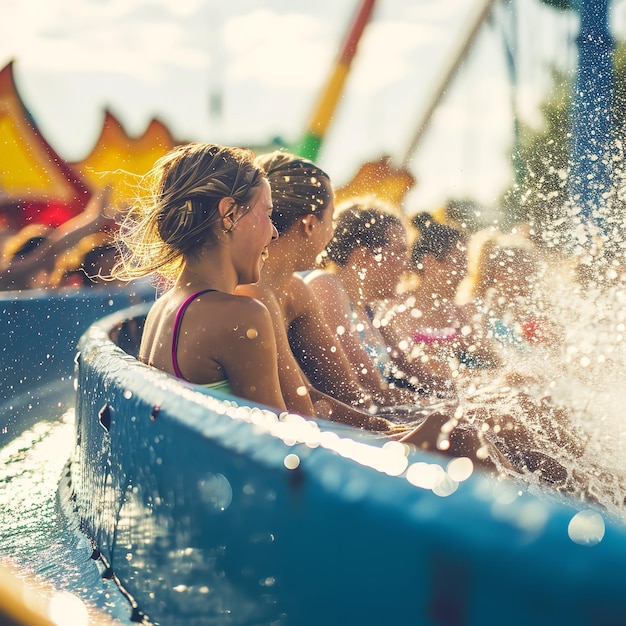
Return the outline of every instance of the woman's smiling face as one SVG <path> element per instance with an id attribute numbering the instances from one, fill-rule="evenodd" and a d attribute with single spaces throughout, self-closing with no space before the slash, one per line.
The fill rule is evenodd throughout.
<path id="1" fill-rule="evenodd" d="M 271 241 L 277 238 L 278 234 L 271 220 L 272 208 L 271 190 L 267 180 L 263 179 L 259 187 L 256 191 L 247 209 L 242 209 L 247 212 L 238 219 L 232 231 L 234 250 L 234 260 L 238 275 L 238 284 L 252 284 L 259 281 L 262 267 L 268 255 L 268 247 Z"/>

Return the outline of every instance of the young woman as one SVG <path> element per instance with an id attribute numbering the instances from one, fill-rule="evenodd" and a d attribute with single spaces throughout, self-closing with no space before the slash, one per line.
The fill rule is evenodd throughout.
<path id="1" fill-rule="evenodd" d="M 271 185 L 274 210 L 272 219 L 281 236 L 271 245 L 271 253 L 261 278 L 257 283 L 239 287 L 237 292 L 258 299 L 266 305 L 272 318 L 278 348 L 279 374 L 286 403 L 290 409 L 308 415 L 314 410 L 322 416 L 329 413 L 332 419 L 375 430 L 387 430 L 390 426 L 388 422 L 369 413 L 372 389 L 364 390 L 355 376 L 344 353 L 327 324 L 316 298 L 299 273 L 312 269 L 316 258 L 331 238 L 334 207 L 334 194 L 329 176 L 312 162 L 292 154 L 274 152 L 257 158 L 256 163 L 264 169 Z"/>
<path id="2" fill-rule="evenodd" d="M 143 333 L 139 357 L 143 362 L 190 382 L 232 393 L 242 398 L 282 410 L 286 409 L 278 377 L 276 346 L 271 319 L 266 307 L 255 299 L 234 293 L 237 285 L 257 282 L 268 256 L 268 245 L 278 235 L 271 221 L 272 203 L 269 184 L 251 151 L 208 144 L 196 143 L 177 147 L 157 162 L 147 178 L 151 186 L 145 200 L 140 201 L 130 209 L 121 225 L 119 235 L 123 257 L 112 273 L 115 278 L 127 280 L 155 274 L 167 281 L 169 288 L 154 304 L 148 315 Z"/>
<path id="3" fill-rule="evenodd" d="M 398 284 L 406 267 L 407 255 L 407 238 L 404 224 L 398 215 L 391 209 L 369 199 L 359 199 L 345 203 L 335 214 L 335 233 L 326 249 L 323 268 L 308 275 L 306 281 L 320 303 L 331 328 L 335 329 L 335 340 L 341 344 L 355 373 L 367 387 L 385 389 L 391 404 L 416 403 L 416 395 L 407 393 L 408 388 L 414 391 L 419 385 L 416 367 L 409 371 L 403 370 L 393 357 L 398 351 L 390 348 L 373 316 L 374 304 L 386 299 L 395 297 Z"/>
<path id="4" fill-rule="evenodd" d="M 537 258 L 537 252 L 527 240 L 501 233 L 491 233 L 488 238 L 478 242 L 475 253 L 472 289 L 465 307 L 476 333 L 492 351 L 494 363 L 502 363 L 530 352 L 532 347 L 548 343 L 556 327 L 537 306 L 541 301 L 536 292 L 541 283 L 542 274 Z"/>
<path id="5" fill-rule="evenodd" d="M 474 343 L 474 334 L 466 319 L 465 312 L 456 302 L 458 288 L 467 273 L 467 243 L 465 235 L 451 226 L 439 223 L 428 213 L 424 212 L 413 217 L 411 221 L 418 233 L 411 247 L 409 266 L 398 295 L 384 303 L 377 311 L 381 330 L 387 343 L 398 348 L 407 362 L 421 364 L 422 376 L 421 382 L 425 392 L 441 396 L 455 396 L 454 381 L 459 372 L 459 362 L 475 364 L 482 353 Z"/>

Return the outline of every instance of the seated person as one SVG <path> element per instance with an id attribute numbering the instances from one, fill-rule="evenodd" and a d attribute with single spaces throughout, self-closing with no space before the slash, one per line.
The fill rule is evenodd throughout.
<path id="1" fill-rule="evenodd" d="M 412 244 L 408 270 L 404 275 L 396 298 L 383 302 L 376 311 L 382 333 L 387 343 L 399 350 L 408 362 L 420 362 L 424 372 L 422 385 L 427 392 L 441 396 L 454 396 L 456 392 L 454 383 L 466 367 L 492 366 L 493 357 L 483 344 L 477 342 L 477 338 L 463 308 L 458 303 L 458 290 L 467 272 L 467 256 L 466 237 L 462 232 L 450 226 L 437 222 L 427 211 L 412 217 L 412 223 L 418 232 Z"/>
<path id="2" fill-rule="evenodd" d="M 388 347 L 379 325 L 373 317 L 374 305 L 383 299 L 395 297 L 397 284 L 406 267 L 407 255 L 407 241 L 405 227 L 399 216 L 390 208 L 367 198 L 344 202 L 335 214 L 335 232 L 324 253 L 323 268 L 313 271 L 305 279 L 323 309 L 325 317 L 347 356 L 356 376 L 369 388 L 382 388 L 386 390 L 386 396 L 395 400 L 395 404 L 407 403 L 416 404 L 415 392 L 420 384 L 419 379 L 422 373 L 418 368 L 403 369 L 406 364 L 394 361 L 392 349 Z"/>
<path id="3" fill-rule="evenodd" d="M 373 429 L 385 429 L 389 427 L 388 422 L 370 414 L 369 409 L 376 390 L 364 389 L 356 378 L 342 349 L 333 336 L 316 299 L 299 273 L 310 269 L 332 235 L 332 219 L 334 208 L 334 196 L 331 181 L 327 174 L 312 162 L 292 154 L 277 151 L 257 158 L 257 164 L 265 170 L 271 187 L 274 210 L 271 218 L 281 236 L 270 246 L 270 253 L 260 280 L 256 283 L 239 286 L 237 292 L 257 299 L 266 305 L 272 318 L 278 347 L 279 375 L 286 402 L 290 409 L 305 415 L 312 414 L 311 400 L 322 403 L 324 411 L 333 410 L 332 419 Z M 303 358 L 305 372 L 293 351 Z"/>
<path id="4" fill-rule="evenodd" d="M 72 248 L 63 253 L 57 260 L 54 269 L 49 278 L 49 287 L 72 289 L 97 287 L 110 288 L 120 286 L 124 284 L 110 280 L 110 273 L 117 260 L 117 249 L 110 234 L 99 232 L 87 236 L 82 239 Z"/>
<path id="5" fill-rule="evenodd" d="M 540 281 L 540 270 L 536 252 L 530 243 L 518 237 L 490 232 L 484 240 L 482 234 L 476 235 L 480 242 L 474 249 L 471 287 L 464 308 L 477 336 L 481 338 L 484 344 L 488 344 L 495 360 L 499 362 L 507 349 L 513 348 L 518 354 L 528 351 L 531 346 L 547 342 L 554 329 L 545 316 L 536 306 L 537 300 L 533 297 Z"/>
<path id="6" fill-rule="evenodd" d="M 190 382 L 234 394 L 245 399 L 281 410 L 286 409 L 278 377 L 275 338 L 267 308 L 255 299 L 233 294 L 238 284 L 258 281 L 271 241 L 278 236 L 271 220 L 272 205 L 270 188 L 262 169 L 255 165 L 251 151 L 208 144 L 195 143 L 178 147 L 157 161 L 146 179 L 152 186 L 149 193 L 128 210 L 119 229 L 119 244 L 123 255 L 111 274 L 121 281 L 156 274 L 168 282 L 168 289 L 153 305 L 146 320 L 139 353 L 141 361 Z"/>
<path id="7" fill-rule="evenodd" d="M 3 278 L 0 278 L 0 283 L 8 289 L 24 289 L 45 287 L 47 283 L 47 273 L 44 264 L 40 264 L 38 269 L 31 260 L 36 257 L 35 252 L 39 246 L 46 243 L 53 229 L 45 224 L 34 223 L 24 227 L 16 233 L 6 238 L 2 252 L 2 272 Z M 31 272 L 21 271 L 22 268 L 29 268 Z"/>

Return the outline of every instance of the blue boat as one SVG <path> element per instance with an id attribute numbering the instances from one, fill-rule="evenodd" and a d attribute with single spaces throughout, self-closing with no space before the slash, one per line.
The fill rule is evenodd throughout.
<path id="1" fill-rule="evenodd" d="M 532 495 L 518 485 L 483 474 L 462 475 L 442 457 L 427 455 L 375 435 L 322 420 L 306 420 L 298 416 L 278 417 L 274 412 L 182 382 L 138 362 L 133 355 L 148 304 L 98 320 L 80 340 L 77 362 L 76 446 L 61 487 L 69 516 L 77 516 L 104 576 L 114 577 L 128 598 L 135 617 L 162 624 L 457 624 L 622 624 L 626 613 L 626 524 L 603 518 L 598 511 L 546 494 Z"/>

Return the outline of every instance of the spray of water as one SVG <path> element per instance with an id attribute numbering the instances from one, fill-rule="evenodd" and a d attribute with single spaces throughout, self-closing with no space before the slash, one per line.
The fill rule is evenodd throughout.
<path id="1" fill-rule="evenodd" d="M 549 488 L 625 520 L 626 516 L 626 384 L 626 249 L 621 216 L 623 204 L 624 176 L 614 167 L 612 189 L 605 193 L 603 206 L 586 215 L 576 203 L 566 200 L 567 175 L 563 176 L 560 192 L 532 200 L 550 204 L 550 211 L 534 211 L 542 217 L 541 224 L 531 218 L 530 223 L 513 235 L 495 235 L 496 228 L 492 228 L 491 247 L 482 245 L 487 259 L 491 264 L 488 288 L 472 301 L 476 312 L 467 332 L 487 344 L 495 355 L 495 366 L 470 368 L 456 362 L 452 368 L 456 397 L 446 404 L 454 423 L 463 428 L 472 428 L 480 435 L 476 440 L 493 446 L 503 456 L 495 461 L 499 471 L 527 484 L 530 490 Z M 416 320 L 421 312 L 413 311 Z"/>

